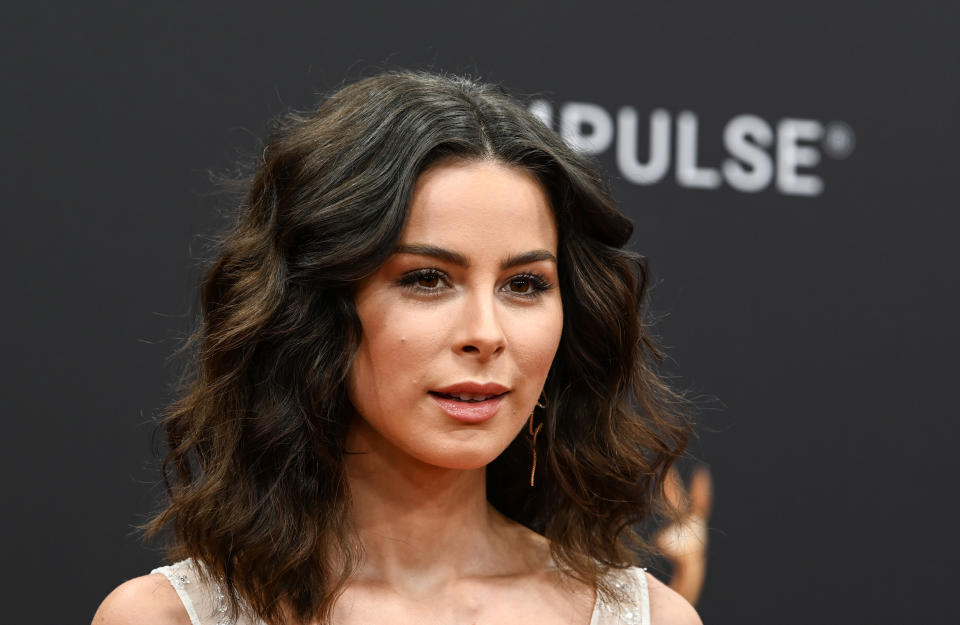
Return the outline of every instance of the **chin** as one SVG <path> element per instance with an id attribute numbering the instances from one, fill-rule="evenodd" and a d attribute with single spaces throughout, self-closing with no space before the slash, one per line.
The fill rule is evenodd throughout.
<path id="1" fill-rule="evenodd" d="M 464 449 L 453 449 L 441 454 L 430 454 L 428 458 L 423 456 L 420 460 L 438 467 L 455 470 L 473 470 L 484 468 L 497 458 L 503 450 L 471 449 Z"/>

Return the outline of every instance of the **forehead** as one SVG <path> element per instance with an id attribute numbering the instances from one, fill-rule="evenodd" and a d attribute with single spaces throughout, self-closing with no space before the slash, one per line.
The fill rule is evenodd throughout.
<path id="1" fill-rule="evenodd" d="M 429 243 L 462 249 L 495 247 L 513 252 L 531 248 L 546 249 L 556 254 L 557 232 L 555 217 L 545 189 L 530 171 L 491 160 L 446 160 L 434 165 L 419 176 L 413 191 L 406 223 L 400 244 Z"/>

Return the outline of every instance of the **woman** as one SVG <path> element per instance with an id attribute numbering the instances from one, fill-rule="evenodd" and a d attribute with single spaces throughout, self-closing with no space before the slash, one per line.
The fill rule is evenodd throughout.
<path id="1" fill-rule="evenodd" d="M 646 274 L 638 256 L 622 249 L 633 227 L 614 207 L 595 170 L 517 102 L 492 86 L 427 74 L 391 73 L 360 81 L 333 94 L 311 115 L 291 115 L 277 125 L 250 182 L 243 210 L 202 286 L 203 323 L 195 338 L 196 362 L 187 391 L 164 421 L 170 450 L 164 464 L 170 504 L 149 524 L 149 533 L 170 529 L 174 564 L 118 587 L 94 617 L 97 624 L 386 623 L 698 623 L 690 604 L 633 564 L 642 543 L 631 528 L 652 513 L 662 496 L 664 476 L 690 434 L 677 397 L 660 381 L 651 367 L 659 356 L 639 315 Z"/>

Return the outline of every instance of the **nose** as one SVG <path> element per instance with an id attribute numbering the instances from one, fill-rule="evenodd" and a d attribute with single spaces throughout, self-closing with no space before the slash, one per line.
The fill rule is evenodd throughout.
<path id="1" fill-rule="evenodd" d="M 486 360 L 501 354 L 506 346 L 506 340 L 494 297 L 490 295 L 469 297 L 464 300 L 464 305 L 458 325 L 457 339 L 454 343 L 454 348 L 458 353 L 472 356 L 480 360 Z"/>

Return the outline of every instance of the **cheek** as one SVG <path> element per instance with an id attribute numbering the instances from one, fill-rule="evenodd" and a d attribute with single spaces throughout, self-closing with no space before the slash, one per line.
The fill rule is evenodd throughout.
<path id="1" fill-rule="evenodd" d="M 514 353 L 518 366 L 525 375 L 545 377 L 554 359 L 561 338 L 563 323 L 562 311 L 558 302 L 557 306 L 535 320 L 526 319 L 516 324 L 514 329 L 512 343 L 514 347 Z"/>
<path id="2" fill-rule="evenodd" d="M 437 351 L 442 339 L 442 330 L 438 320 L 425 319 L 423 314 L 415 314 L 416 311 L 402 311 L 385 306 L 380 309 L 381 313 L 361 320 L 363 329 L 361 343 L 351 371 L 351 393 L 355 395 L 361 392 L 365 395 L 395 395 L 399 392 L 416 391 L 422 385 L 426 367 Z M 383 313 L 390 310 L 394 311 L 390 314 Z"/>

